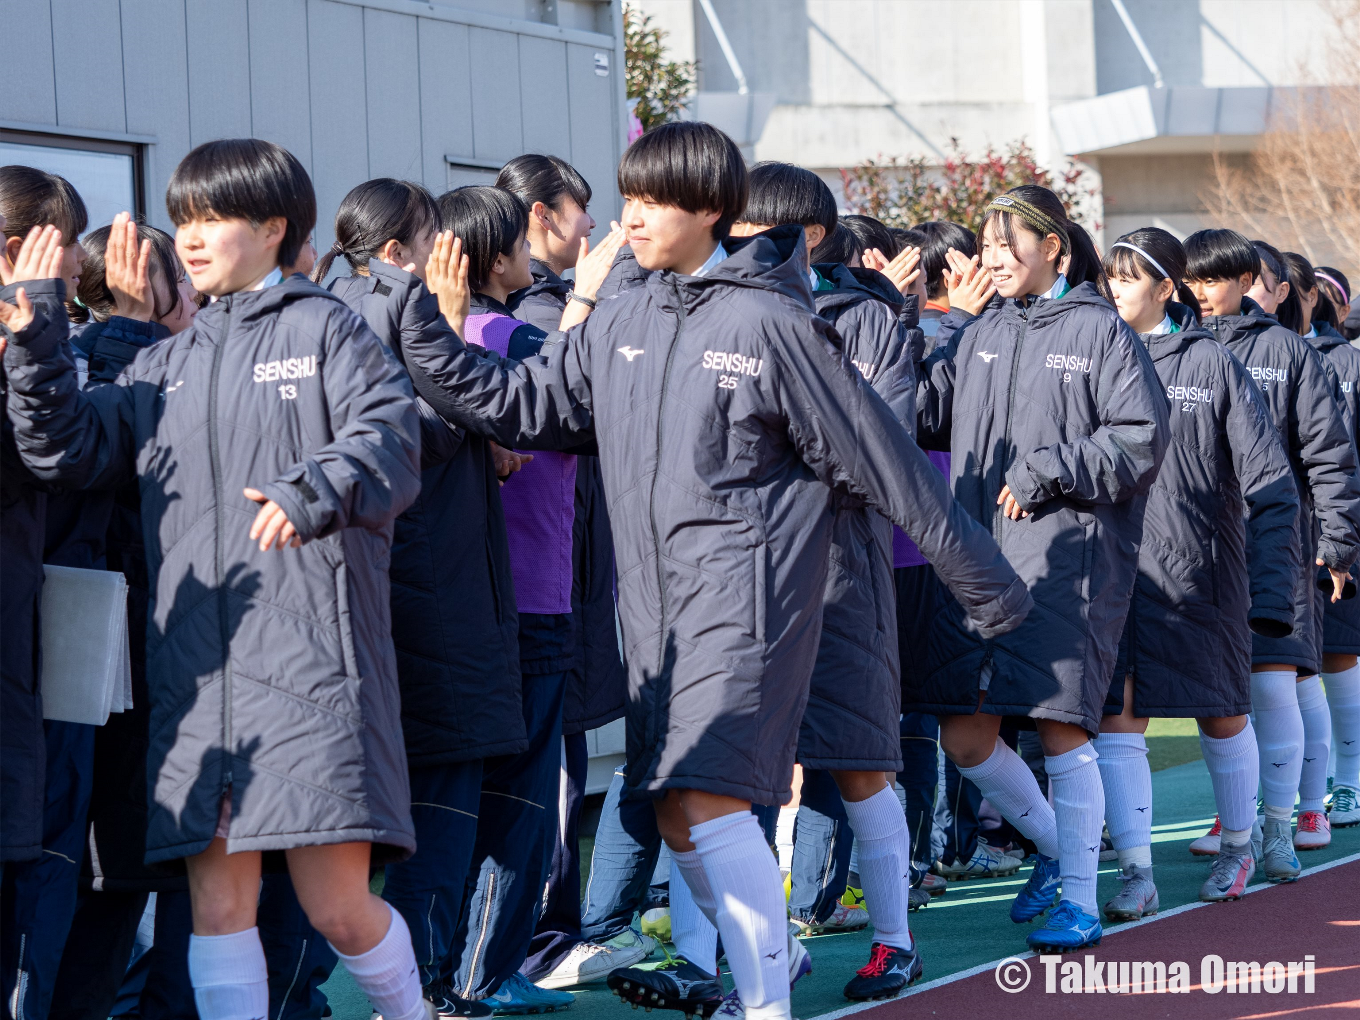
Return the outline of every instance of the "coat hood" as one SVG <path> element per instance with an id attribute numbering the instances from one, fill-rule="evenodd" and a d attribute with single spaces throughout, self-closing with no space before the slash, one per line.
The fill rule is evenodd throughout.
<path id="1" fill-rule="evenodd" d="M 1102 296 L 1094 283 L 1084 282 L 1071 289 L 1060 298 L 1051 299 L 1041 298 L 1022 308 L 1017 299 L 1006 299 L 1002 307 L 1003 315 L 1025 318 L 1032 324 L 1054 320 L 1077 307 L 1089 307 L 1112 313 L 1114 309 L 1112 304 Z"/>
<path id="2" fill-rule="evenodd" d="M 1317 336 L 1305 338 L 1318 350 L 1324 353 L 1336 347 L 1349 344 L 1348 340 L 1326 321 L 1313 323 Z"/>
<path id="3" fill-rule="evenodd" d="M 343 299 L 296 273 L 272 286 L 256 291 L 245 291 L 231 294 L 210 303 L 198 312 L 191 328 L 213 331 L 219 329 L 228 314 L 242 321 L 250 321 L 274 314 L 296 301 L 311 297 L 324 299 L 348 309 Z"/>
<path id="4" fill-rule="evenodd" d="M 810 310 L 813 306 L 812 291 L 807 271 L 808 260 L 802 227 L 795 225 L 777 227 L 759 234 L 743 238 L 730 237 L 720 242 L 729 255 L 704 277 L 687 276 L 667 271 L 653 273 L 647 282 L 658 302 L 665 308 L 673 307 L 672 280 L 696 297 L 719 286 L 761 289 L 779 294 Z"/>
<path id="5" fill-rule="evenodd" d="M 812 267 L 822 276 L 834 285 L 835 291 L 817 293 L 816 300 L 819 310 L 840 308 L 868 297 L 884 302 L 900 314 L 910 313 L 908 327 L 916 325 L 919 321 L 919 300 L 915 294 L 904 298 L 884 275 L 878 271 L 846 266 L 839 263 L 821 263 Z"/>
<path id="6" fill-rule="evenodd" d="M 543 294 L 550 294 L 564 301 L 571 292 L 573 285 L 561 277 L 546 263 L 536 258 L 531 258 L 530 265 L 533 282 L 529 287 L 524 288 L 509 295 L 507 306 L 513 312 L 523 300 Z"/>
<path id="7" fill-rule="evenodd" d="M 1229 344 L 1242 339 L 1249 334 L 1263 331 L 1271 327 L 1280 325 L 1276 318 L 1264 312 L 1260 305 L 1248 297 L 1243 297 L 1241 310 L 1237 315 L 1205 316 L 1202 325 L 1211 331 L 1220 342 Z"/>

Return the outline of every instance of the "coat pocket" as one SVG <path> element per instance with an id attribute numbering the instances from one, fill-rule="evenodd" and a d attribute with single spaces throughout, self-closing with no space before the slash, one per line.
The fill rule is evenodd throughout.
<path id="1" fill-rule="evenodd" d="M 767 577 L 768 563 L 768 545 L 762 540 L 753 550 L 754 629 L 754 637 L 757 644 L 763 646 L 765 642 L 766 626 Z"/>
<path id="2" fill-rule="evenodd" d="M 355 680 L 361 679 L 354 645 L 352 621 L 349 601 L 347 565 L 342 562 L 335 569 L 335 583 L 337 603 L 337 609 L 340 637 L 346 675 Z"/>

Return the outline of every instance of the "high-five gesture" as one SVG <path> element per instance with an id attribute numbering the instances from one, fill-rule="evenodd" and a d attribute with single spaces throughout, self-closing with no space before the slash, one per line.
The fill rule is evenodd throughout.
<path id="1" fill-rule="evenodd" d="M 462 337 L 470 307 L 471 292 L 468 283 L 469 258 L 463 254 L 462 239 L 454 236 L 452 231 L 442 231 L 437 235 L 434 247 L 427 261 L 426 270 L 426 282 L 438 300 L 440 310 L 455 333 Z"/>
<path id="2" fill-rule="evenodd" d="M 923 283 L 918 288 L 918 281 L 922 281 L 920 248 L 906 245 L 893 260 L 888 260 L 882 251 L 876 248 L 865 250 L 861 256 L 861 262 L 864 267 L 878 271 L 887 277 L 904 297 L 915 292 L 923 301 L 925 296 Z"/>
<path id="3" fill-rule="evenodd" d="M 138 241 L 138 229 L 130 214 L 123 211 L 114 218 L 105 251 L 105 281 L 115 301 L 114 315 L 145 322 L 151 321 L 155 310 L 155 297 L 149 278 L 150 240 Z"/>
<path id="4" fill-rule="evenodd" d="M 627 241 L 627 235 L 618 221 L 611 221 L 611 229 L 592 251 L 587 238 L 581 238 L 579 255 L 575 268 L 575 280 L 572 293 L 578 300 L 569 300 L 558 328 L 564 331 L 585 320 L 593 309 L 593 303 L 599 288 L 607 277 L 618 251 Z"/>
<path id="5" fill-rule="evenodd" d="M 34 226 L 24 240 L 13 263 L 9 261 L 4 249 L 0 249 L 0 286 L 32 280 L 51 279 L 59 277 L 64 254 L 61 231 L 53 225 L 41 227 Z"/>
<path id="6" fill-rule="evenodd" d="M 951 248 L 946 253 L 947 268 L 943 272 L 951 308 L 956 308 L 973 315 L 979 315 L 996 292 L 989 271 L 981 267 L 979 257 L 975 255 L 970 258 Z"/>

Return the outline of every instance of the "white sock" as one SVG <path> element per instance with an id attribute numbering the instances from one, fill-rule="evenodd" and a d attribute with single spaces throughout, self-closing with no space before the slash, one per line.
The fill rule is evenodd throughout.
<path id="1" fill-rule="evenodd" d="M 777 862 L 767 843 L 759 822 L 750 811 L 738 811 L 691 827 L 690 836 L 703 865 L 716 907 L 716 926 L 721 936 L 736 988 L 749 1016 L 751 1008 L 776 1005 L 789 999 L 790 986 L 787 909 Z M 703 906 L 698 887 L 692 887 L 696 904 Z"/>
<path id="2" fill-rule="evenodd" d="M 1114 849 L 1118 852 L 1121 869 L 1133 865 L 1143 868 L 1151 868 L 1151 777 L 1145 737 L 1140 733 L 1100 733 L 1093 743 L 1099 757 L 1097 762 L 1105 799 L 1105 816 Z"/>
<path id="3" fill-rule="evenodd" d="M 1097 753 L 1089 741 L 1059 756 L 1045 756 L 1045 767 L 1051 783 L 1060 849 L 1059 862 L 1063 899 L 1072 901 L 1088 914 L 1097 915 L 1096 885 L 1102 829 L 1104 818 L 1104 796 Z"/>
<path id="4" fill-rule="evenodd" d="M 189 936 L 188 965 L 196 1006 L 201 1020 L 263 1020 L 269 1011 L 267 966 L 257 926 L 240 932 L 219 936 Z"/>
<path id="5" fill-rule="evenodd" d="M 1332 720 L 1333 746 L 1335 755 L 1334 786 L 1343 785 L 1360 791 L 1360 662 L 1356 665 L 1340 673 L 1323 674 L 1326 696 Z"/>
<path id="6" fill-rule="evenodd" d="M 1050 858 L 1058 858 L 1060 852 L 1055 814 L 1029 768 L 1022 758 L 998 737 L 992 753 L 981 765 L 958 768 L 959 773 L 973 782 L 986 799 L 1023 835 L 1034 843 L 1039 853 Z"/>
<path id="7" fill-rule="evenodd" d="M 718 974 L 716 961 L 717 931 L 713 922 L 700 910 L 691 891 L 684 869 L 678 862 L 683 853 L 672 853 L 672 865 L 669 882 L 669 906 L 673 941 L 676 954 L 710 974 Z M 692 859 L 692 869 L 702 874 L 702 867 L 697 851 L 690 851 L 682 855 Z"/>
<path id="8" fill-rule="evenodd" d="M 867 909 L 875 928 L 875 941 L 909 951 L 913 945 L 908 925 L 911 854 L 909 835 L 903 810 L 892 787 L 886 786 L 876 794 L 860 802 L 842 801 L 858 845 L 858 865 Z"/>
<path id="9" fill-rule="evenodd" d="M 1331 719 L 1320 676 L 1313 675 L 1297 683 L 1296 690 L 1304 732 L 1304 740 L 1300 779 L 1300 811 L 1323 811 L 1326 794 L 1327 767 L 1331 740 Z"/>
<path id="10" fill-rule="evenodd" d="M 1251 673 L 1251 688 L 1260 763 L 1260 777 L 1267 816 L 1288 818 L 1292 813 L 1299 785 L 1304 739 L 1303 722 L 1298 703 L 1296 674 L 1292 671 L 1270 671 Z"/>
<path id="11" fill-rule="evenodd" d="M 408 927 L 398 912 L 389 906 L 390 922 L 387 932 L 377 945 L 365 952 L 354 956 L 348 956 L 331 946 L 358 986 L 385 1020 L 424 1020 L 427 1016 L 422 1000 L 423 994 Z"/>
<path id="12" fill-rule="evenodd" d="M 1260 759 L 1254 727 L 1248 718 L 1242 731 L 1229 738 L 1214 738 L 1200 732 L 1201 748 L 1210 776 L 1222 831 L 1222 839 L 1234 845 L 1245 843 L 1256 817 L 1256 792 L 1260 776 Z"/>

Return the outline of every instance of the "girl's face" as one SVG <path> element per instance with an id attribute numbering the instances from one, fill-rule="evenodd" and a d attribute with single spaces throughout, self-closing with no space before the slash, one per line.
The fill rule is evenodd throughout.
<path id="1" fill-rule="evenodd" d="M 172 311 L 158 317 L 156 321 L 167 327 L 172 335 L 177 334 L 188 328 L 199 309 L 199 294 L 188 281 L 186 277 L 182 276 L 175 284 L 178 293 L 179 301 Z M 156 308 L 168 308 L 173 301 L 165 276 L 157 265 L 150 274 Z"/>
<path id="2" fill-rule="evenodd" d="M 1031 231 L 1017 226 L 1014 232 L 1016 242 L 1013 249 L 999 228 L 998 217 L 987 222 L 980 244 L 980 261 L 982 266 L 989 270 L 998 293 L 1005 299 L 1042 294 L 1051 289 L 1058 276 L 1058 263 L 1061 243 L 1057 236 L 1052 234 L 1040 239 Z"/>
<path id="3" fill-rule="evenodd" d="M 1302 332 L 1307 333 L 1311 327 L 1313 313 L 1318 303 L 1319 295 L 1319 289 L 1315 287 L 1310 291 L 1300 290 L 1296 292 L 1299 299 L 1302 312 Z"/>
<path id="4" fill-rule="evenodd" d="M 278 264 L 278 249 L 287 228 L 284 217 L 273 217 L 256 226 L 241 218 L 225 218 L 207 214 L 179 225 L 176 234 L 176 249 L 194 288 L 201 293 L 218 297 L 255 288 Z"/>
<path id="5" fill-rule="evenodd" d="M 405 269 L 412 267 L 408 270 L 423 282 L 426 282 L 426 265 L 434 247 L 437 234 L 437 225 L 431 224 L 415 236 L 407 246 L 394 239 L 389 240 L 380 253 L 380 257 L 383 262 Z"/>
<path id="6" fill-rule="evenodd" d="M 569 196 L 564 195 L 559 198 L 557 209 L 537 201 L 531 210 L 530 241 L 533 255 L 557 269 L 574 267 L 579 256 L 581 241 L 589 236 L 596 224 L 591 216 Z"/>
<path id="7" fill-rule="evenodd" d="M 1166 303 L 1171 299 L 1174 289 L 1170 280 L 1163 278 L 1153 279 L 1140 273 L 1137 277 L 1109 276 L 1109 284 L 1118 314 L 1136 333 L 1150 333 L 1164 319 Z"/>
<path id="8" fill-rule="evenodd" d="M 1254 300 L 1267 314 L 1274 315 L 1280 305 L 1290 293 L 1290 284 L 1277 278 L 1263 263 L 1259 275 L 1248 290 L 1246 295 Z"/>
<path id="9" fill-rule="evenodd" d="M 533 282 L 532 272 L 530 267 L 531 251 L 527 235 L 521 236 L 512 256 L 498 255 L 496 268 L 504 268 L 500 281 L 506 292 L 510 293 L 531 286 Z"/>
<path id="10" fill-rule="evenodd" d="M 721 215 L 719 211 L 690 212 L 675 206 L 664 205 L 648 199 L 634 196 L 625 204 L 623 225 L 628 235 L 628 243 L 640 267 L 649 270 L 670 270 L 680 273 L 691 273 L 702 266 L 716 248 L 711 229 Z"/>
<path id="11" fill-rule="evenodd" d="M 1241 311 L 1243 299 L 1252 287 L 1253 274 L 1247 273 L 1236 279 L 1224 278 L 1201 280 L 1186 279 L 1186 283 L 1194 294 L 1205 316 L 1239 315 Z"/>

